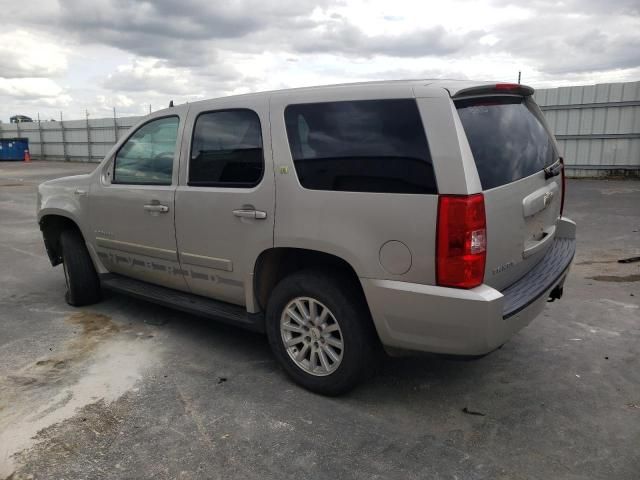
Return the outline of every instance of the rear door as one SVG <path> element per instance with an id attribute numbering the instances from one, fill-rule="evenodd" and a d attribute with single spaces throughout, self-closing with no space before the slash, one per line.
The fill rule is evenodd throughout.
<path id="1" fill-rule="evenodd" d="M 485 274 L 485 283 L 499 289 L 505 288 L 520 278 L 540 260 L 553 241 L 556 224 L 560 214 L 562 190 L 561 167 L 556 145 L 544 121 L 542 114 L 531 97 L 516 95 L 489 96 L 456 99 L 455 104 L 472 152 L 484 193 L 487 225 L 487 256 Z"/>
<path id="2" fill-rule="evenodd" d="M 183 156 L 186 160 L 181 166 L 180 184 L 177 188 L 175 218 L 178 250 L 186 281 L 193 293 L 253 308 L 247 294 L 252 292 L 253 269 L 260 252 L 273 247 L 273 236 L 275 204 L 274 183 L 269 136 L 268 101 L 266 95 L 222 100 L 191 105 L 188 116 L 186 141 L 183 147 Z"/>

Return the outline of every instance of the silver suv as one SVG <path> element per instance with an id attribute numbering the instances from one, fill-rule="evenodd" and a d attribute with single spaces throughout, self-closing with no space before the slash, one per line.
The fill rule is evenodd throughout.
<path id="1" fill-rule="evenodd" d="M 49 181 L 39 186 L 38 219 L 52 264 L 64 264 L 68 303 L 77 307 L 99 301 L 102 287 L 266 333 L 276 358 L 293 380 L 312 391 L 333 395 L 345 392 L 370 371 L 381 345 L 387 352 L 420 351 L 469 356 L 483 355 L 496 349 L 540 313 L 548 299 L 558 299 L 575 250 L 575 224 L 563 216 L 564 172 L 558 149 L 528 86 L 516 84 L 425 80 L 338 85 L 235 96 L 172 107 L 148 116 L 117 143 L 93 173 Z"/>

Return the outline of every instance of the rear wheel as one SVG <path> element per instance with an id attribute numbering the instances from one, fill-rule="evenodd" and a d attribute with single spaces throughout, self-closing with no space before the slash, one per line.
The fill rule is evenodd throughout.
<path id="1" fill-rule="evenodd" d="M 62 252 L 63 264 L 66 286 L 65 298 L 68 304 L 74 306 L 81 306 L 93 304 L 100 300 L 100 282 L 89 254 L 84 241 L 80 233 L 74 230 L 64 230 L 60 236 L 60 243 Z"/>
<path id="2" fill-rule="evenodd" d="M 327 395 L 338 395 L 354 388 L 367 372 L 371 371 L 374 363 L 377 342 L 365 303 L 361 298 L 361 293 L 342 279 L 317 271 L 302 271 L 285 278 L 274 288 L 267 309 L 267 332 L 272 349 L 279 362 L 290 377 L 299 384 L 312 391 Z"/>

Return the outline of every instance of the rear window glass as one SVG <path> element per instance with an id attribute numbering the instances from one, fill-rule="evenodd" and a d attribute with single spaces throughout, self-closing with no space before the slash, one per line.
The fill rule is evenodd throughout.
<path id="1" fill-rule="evenodd" d="M 555 162 L 558 156 L 550 136 L 543 125 L 529 107 L 523 98 L 515 97 L 473 99 L 456 102 L 456 106 L 473 154 L 483 189 L 489 189 L 510 183 L 538 172 Z"/>
<path id="2" fill-rule="evenodd" d="M 316 190 L 432 194 L 437 193 L 435 178 L 428 146 L 424 130 L 415 101 L 411 99 L 348 101 L 289 105 L 285 111 L 286 128 L 297 175 L 303 187 Z"/>
<path id="3" fill-rule="evenodd" d="M 250 110 L 238 109 L 202 113 L 197 117 L 194 129 L 192 142 L 188 185 L 193 186 L 207 186 L 241 188 L 248 188 L 257 185 L 262 178 L 264 167 L 260 119 L 256 113 Z"/>

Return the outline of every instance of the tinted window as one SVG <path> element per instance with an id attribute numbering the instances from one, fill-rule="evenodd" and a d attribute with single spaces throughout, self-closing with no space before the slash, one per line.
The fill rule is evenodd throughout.
<path id="1" fill-rule="evenodd" d="M 172 180 L 173 163 L 179 122 L 179 117 L 168 117 L 151 121 L 139 128 L 125 143 L 118 152 L 115 159 L 113 183 L 169 185 Z"/>
<path id="2" fill-rule="evenodd" d="M 458 102 L 456 105 L 473 154 L 483 189 L 488 189 L 503 185 L 531 175 L 554 163 L 557 157 L 552 140 L 544 127 L 522 98 L 504 97 L 500 98 L 477 99 Z"/>
<path id="3" fill-rule="evenodd" d="M 256 185 L 261 180 L 264 168 L 260 122 L 256 113 L 249 110 L 230 110 L 204 113 L 198 116 L 194 129 L 189 172 L 189 185 L 200 186 L 250 187 Z"/>
<path id="4" fill-rule="evenodd" d="M 395 100 L 353 101 L 290 105 L 284 110 L 288 137 L 297 175 L 302 186 L 309 189 L 347 191 L 403 193 L 437 193 L 435 178 L 425 134 L 415 101 L 410 99 Z"/>

